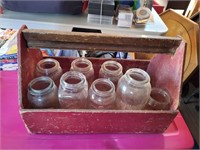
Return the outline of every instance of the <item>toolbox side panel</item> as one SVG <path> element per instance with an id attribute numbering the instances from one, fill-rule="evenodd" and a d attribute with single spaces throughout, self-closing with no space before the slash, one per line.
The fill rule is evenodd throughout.
<path id="1" fill-rule="evenodd" d="M 26 112 L 26 110 L 23 110 L 22 117 L 30 133 L 53 134 L 79 133 L 160 133 L 164 132 L 173 120 L 176 115 L 177 115 L 177 111 L 170 112 L 164 113 L 160 111 L 154 112 L 147 111 L 139 112 L 135 111 L 129 112 L 116 111 L 110 112 L 104 112 L 94 111 L 90 112 L 86 110 L 85 111 L 79 111 L 75 112 L 74 110 L 66 112 L 62 111 L 56 112 L 52 110 L 40 112 L 40 109 L 36 112 Z"/>

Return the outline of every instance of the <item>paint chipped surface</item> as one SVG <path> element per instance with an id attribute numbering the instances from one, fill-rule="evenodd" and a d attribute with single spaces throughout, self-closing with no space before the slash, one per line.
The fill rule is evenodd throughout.
<path id="1" fill-rule="evenodd" d="M 185 43 L 182 41 L 181 45 L 177 48 L 176 52 L 174 55 L 170 55 L 162 54 L 164 55 L 159 54 L 151 60 L 151 61 L 148 67 L 147 71 L 149 74 L 151 78 L 151 83 L 152 87 L 156 87 L 164 89 L 168 91 L 171 97 L 172 104 L 171 107 L 172 110 L 176 110 L 178 107 L 180 100 L 181 87 L 182 83 L 183 67 L 184 58 L 185 50 Z"/>

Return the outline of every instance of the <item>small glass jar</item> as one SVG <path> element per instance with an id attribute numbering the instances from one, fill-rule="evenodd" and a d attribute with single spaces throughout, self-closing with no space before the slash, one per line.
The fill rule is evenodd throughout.
<path id="1" fill-rule="evenodd" d="M 143 108 L 146 104 L 150 96 L 151 89 L 150 78 L 148 74 L 148 73 L 141 69 L 137 68 L 132 68 L 128 70 L 127 70 L 125 74 L 122 76 L 118 82 L 117 91 L 117 105 L 118 109 L 127 110 L 139 110 Z"/>
<path id="2" fill-rule="evenodd" d="M 77 109 L 86 108 L 87 104 L 88 88 L 88 84 L 86 79 L 84 75 L 81 73 L 77 71 L 69 71 L 65 73 L 64 73 L 61 78 L 60 81 L 59 91 L 58 93 L 59 101 L 61 108 L 70 109 Z"/>
<path id="3" fill-rule="evenodd" d="M 106 78 L 110 80 L 114 83 L 115 87 L 117 87 L 118 80 L 122 77 L 123 73 L 122 71 L 122 67 L 121 64 L 115 61 L 107 61 L 105 62 L 101 65 L 101 67 L 99 73 L 99 78 Z"/>
<path id="4" fill-rule="evenodd" d="M 78 71 L 84 74 L 88 82 L 89 87 L 92 83 L 94 79 L 94 69 L 92 64 L 91 61 L 88 60 L 88 59 L 81 57 L 79 58 L 78 58 L 72 61 L 70 70 L 73 71 Z"/>
<path id="5" fill-rule="evenodd" d="M 28 85 L 28 100 L 31 107 L 32 108 L 57 108 L 59 107 L 58 96 L 58 91 L 57 87 L 54 83 L 54 82 L 51 78 L 43 76 L 44 77 L 39 77 L 32 80 Z"/>
<path id="6" fill-rule="evenodd" d="M 170 98 L 169 93 L 165 90 L 158 88 L 152 88 L 152 89 L 149 100 L 144 109 L 149 110 L 169 110 L 170 108 Z"/>
<path id="7" fill-rule="evenodd" d="M 60 78 L 63 72 L 61 67 L 60 66 L 59 62 L 57 60 L 50 58 L 45 58 L 47 59 L 43 59 L 38 62 L 36 68 L 36 76 L 38 77 L 43 76 L 47 76 L 51 78 L 52 80 L 53 78 L 53 80 L 57 86 L 59 86 Z"/>
<path id="8" fill-rule="evenodd" d="M 95 80 L 92 84 L 89 90 L 88 98 L 89 108 L 96 109 L 114 109 L 116 108 L 115 101 L 115 87 L 113 83 L 109 80 L 104 78 L 100 78 L 100 79 Z"/>

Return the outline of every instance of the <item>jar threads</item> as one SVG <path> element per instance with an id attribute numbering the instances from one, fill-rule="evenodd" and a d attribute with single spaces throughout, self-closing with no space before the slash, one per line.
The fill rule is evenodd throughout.
<path id="1" fill-rule="evenodd" d="M 113 82 L 115 86 L 116 88 L 117 86 L 118 80 L 120 79 L 123 74 L 122 69 L 123 71 L 122 65 L 119 63 L 115 61 L 107 61 L 105 62 L 101 65 L 101 67 L 99 73 L 99 77 L 102 78 L 107 78 Z"/>
<path id="2" fill-rule="evenodd" d="M 50 58 L 45 58 L 47 59 L 43 59 L 38 62 L 36 68 L 36 75 L 37 77 L 42 76 L 47 76 L 53 79 L 56 85 L 58 86 L 59 84 L 60 78 L 63 72 L 61 67 L 60 66 L 59 62 L 57 60 Z"/>
<path id="3" fill-rule="evenodd" d="M 39 77 L 32 80 L 28 85 L 28 99 L 31 106 L 31 107 L 36 108 L 58 108 L 59 105 L 58 100 L 58 90 L 52 79 L 48 77 L 42 76 L 44 77 Z"/>
<path id="4" fill-rule="evenodd" d="M 89 108 L 98 109 L 114 109 L 115 107 L 115 95 L 116 97 L 115 91 L 115 87 L 113 83 L 109 80 L 104 78 L 100 78 L 100 79 L 95 80 L 92 84 L 89 90 L 88 99 L 89 104 Z"/>
<path id="5" fill-rule="evenodd" d="M 167 91 L 160 88 L 152 88 L 151 94 L 147 104 L 146 105 L 144 109 L 151 110 L 169 110 L 170 108 L 170 97 L 168 92 Z"/>
<path id="6" fill-rule="evenodd" d="M 150 78 L 148 74 L 148 73 L 141 69 L 137 68 L 132 68 L 128 70 L 127 70 L 125 74 L 122 76 L 118 82 L 117 91 L 117 103 L 118 109 L 125 109 L 129 110 L 134 109 L 138 110 L 143 108 L 146 104 L 150 96 L 151 89 Z"/>
<path id="7" fill-rule="evenodd" d="M 88 59 L 81 57 L 79 58 L 78 58 L 72 61 L 70 70 L 72 71 L 76 71 L 80 72 L 84 74 L 88 82 L 89 87 L 92 83 L 94 79 L 94 69 L 92 64 L 91 61 L 88 60 Z"/>
<path id="8" fill-rule="evenodd" d="M 77 109 L 86 108 L 87 104 L 88 86 L 87 80 L 83 74 L 77 71 L 69 71 L 65 73 L 61 76 L 60 83 L 58 95 L 61 108 L 72 109 Z"/>

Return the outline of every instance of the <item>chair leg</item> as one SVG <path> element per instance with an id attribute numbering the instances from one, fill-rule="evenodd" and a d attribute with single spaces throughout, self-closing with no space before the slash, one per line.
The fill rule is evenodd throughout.
<path id="1" fill-rule="evenodd" d="M 189 83 L 187 83 L 189 82 L 185 83 L 184 87 L 183 85 L 181 96 L 184 97 L 187 95 L 188 95 L 189 89 Z"/>
<path id="2" fill-rule="evenodd" d="M 196 105 L 195 107 L 196 111 L 200 112 L 199 111 L 199 105 Z"/>
<path id="3" fill-rule="evenodd" d="M 189 97 L 184 98 L 184 103 L 187 104 L 193 96 L 200 94 L 199 93 L 199 88 L 196 89 L 196 90 L 192 92 L 193 93 L 188 96 Z"/>

